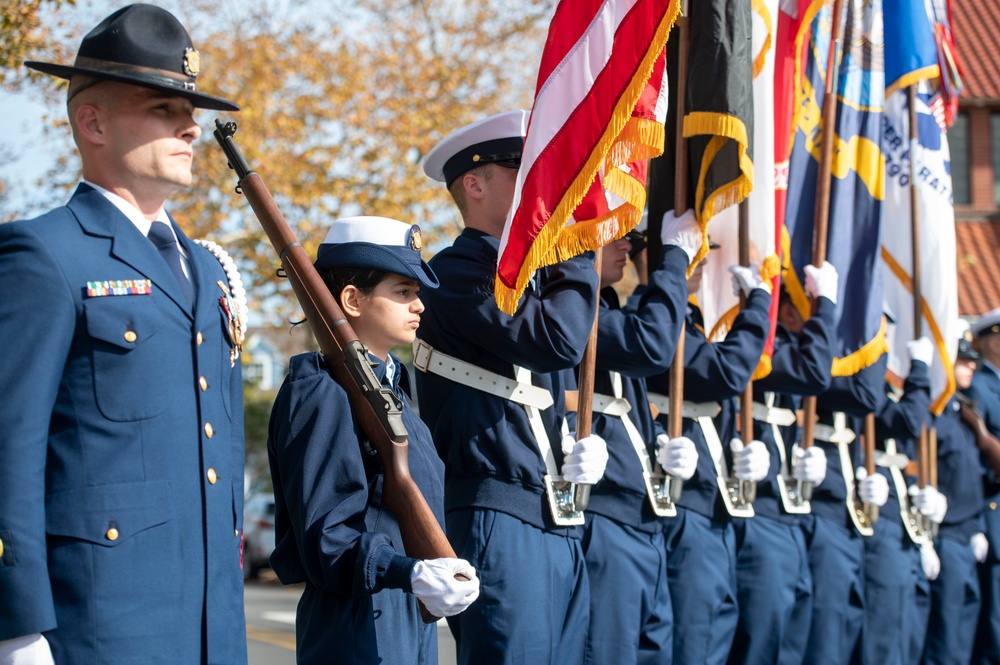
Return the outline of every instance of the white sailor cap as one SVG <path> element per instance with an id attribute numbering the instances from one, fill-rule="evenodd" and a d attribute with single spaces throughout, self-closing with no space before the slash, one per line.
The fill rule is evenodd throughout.
<path id="1" fill-rule="evenodd" d="M 530 112 L 523 110 L 512 110 L 493 115 L 456 130 L 440 141 L 426 156 L 423 167 L 429 177 L 450 186 L 455 179 L 474 168 L 487 163 L 495 163 L 514 169 L 519 167 Z"/>
<path id="2" fill-rule="evenodd" d="M 412 278 L 431 288 L 437 287 L 439 283 L 434 272 L 421 257 L 422 240 L 419 227 L 385 217 L 369 216 L 355 216 L 335 220 L 318 250 L 315 268 L 319 271 L 343 267 L 378 269 Z"/>
<path id="3" fill-rule="evenodd" d="M 973 335 L 977 338 L 992 334 L 1000 333 L 1000 308 L 996 308 L 982 315 L 972 324 L 971 328 Z"/>

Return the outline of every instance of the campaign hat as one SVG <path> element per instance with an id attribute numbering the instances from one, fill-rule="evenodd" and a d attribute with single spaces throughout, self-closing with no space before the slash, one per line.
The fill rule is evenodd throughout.
<path id="1" fill-rule="evenodd" d="M 67 80 L 77 75 L 89 76 L 97 80 L 109 80 L 167 92 L 190 100 L 198 108 L 229 111 L 239 111 L 239 106 L 226 100 L 196 91 L 196 79 L 201 69 L 200 56 L 184 26 L 169 12 L 157 6 L 146 4 L 133 4 L 119 9 L 103 20 L 83 38 L 73 65 L 29 61 L 24 63 L 28 68 Z M 85 86 L 70 91 L 70 98 L 81 91 Z"/>
<path id="2" fill-rule="evenodd" d="M 487 117 L 456 130 L 440 141 L 426 156 L 423 165 L 426 175 L 449 186 L 459 177 L 476 167 L 490 163 L 494 163 L 510 168 L 519 168 L 530 112 L 523 110 L 511 110 Z"/>
<path id="3" fill-rule="evenodd" d="M 372 216 L 353 216 L 335 220 L 319 248 L 314 266 L 320 272 L 334 268 L 369 268 L 397 274 L 414 279 L 430 288 L 436 288 L 440 283 L 430 266 L 421 258 L 422 241 L 419 226 L 384 217 Z"/>

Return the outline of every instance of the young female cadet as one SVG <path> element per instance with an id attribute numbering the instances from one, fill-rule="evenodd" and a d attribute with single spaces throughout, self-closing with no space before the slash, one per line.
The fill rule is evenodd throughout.
<path id="1" fill-rule="evenodd" d="M 479 596 L 479 582 L 472 565 L 461 559 L 416 560 L 405 555 L 396 518 L 384 507 L 382 461 L 367 452 L 344 389 L 332 379 L 319 352 L 294 356 L 271 413 L 268 450 L 276 504 L 276 546 L 271 558 L 272 568 L 284 584 L 306 582 L 296 619 L 297 662 L 410 664 L 437 664 L 436 628 L 421 621 L 417 599 L 435 616 L 449 616 L 461 612 Z M 438 519 L 443 525 L 443 468 L 427 429 L 410 407 L 408 378 L 404 366 L 388 352 L 392 346 L 412 343 L 424 308 L 418 296 L 421 285 L 433 289 L 439 284 L 432 270 L 421 260 L 419 227 L 379 217 L 354 217 L 336 220 L 319 250 L 316 266 L 369 355 L 375 374 L 403 403 L 402 418 L 409 434 L 409 471 Z"/>

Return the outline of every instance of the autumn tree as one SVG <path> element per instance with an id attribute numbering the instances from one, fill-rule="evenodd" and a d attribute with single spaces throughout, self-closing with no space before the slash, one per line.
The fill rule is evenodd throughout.
<path id="1" fill-rule="evenodd" d="M 236 257 L 250 287 L 254 307 L 282 320 L 297 312 L 289 287 L 275 278 L 276 258 L 244 198 L 234 193 L 235 179 L 211 133 L 216 118 L 238 122 L 236 139 L 254 169 L 261 175 L 302 244 L 312 256 L 333 218 L 355 214 L 383 215 L 419 224 L 432 251 L 458 232 L 458 218 L 443 186 L 425 177 L 419 162 L 438 140 L 454 129 L 486 115 L 530 104 L 551 0 L 402 0 L 392 3 L 370 0 L 333 2 L 314 0 L 275 11 L 275 3 L 229 3 L 222 0 L 183 3 L 182 12 L 164 3 L 188 27 L 203 58 L 199 89 L 237 101 L 243 109 L 232 115 L 200 110 L 198 117 L 204 133 L 196 144 L 195 181 L 190 189 L 171 198 L 170 212 L 190 236 L 216 239 Z M 69 160 L 56 164 L 45 180 L 52 186 L 70 188 L 80 177 Z"/>

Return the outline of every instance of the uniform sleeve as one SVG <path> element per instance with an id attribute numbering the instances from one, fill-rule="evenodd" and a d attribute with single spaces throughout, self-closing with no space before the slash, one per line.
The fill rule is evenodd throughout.
<path id="1" fill-rule="evenodd" d="M 539 293 L 526 291 L 514 315 L 510 316 L 498 309 L 494 296 L 494 271 L 484 271 L 481 263 L 470 262 L 467 270 L 461 269 L 452 288 L 435 293 L 435 316 L 446 322 L 445 329 L 458 330 L 467 328 L 476 331 L 477 343 L 506 362 L 524 367 L 536 373 L 552 372 L 579 365 L 591 329 L 597 305 L 598 277 L 594 267 L 594 253 L 587 253 L 551 267 L 544 285 Z"/>
<path id="2" fill-rule="evenodd" d="M 987 427 L 994 436 L 1000 437 L 1000 411 L 997 394 L 987 385 L 988 379 L 984 373 L 993 371 L 986 366 L 978 370 L 967 393 L 969 397 L 975 401 Z"/>
<path id="3" fill-rule="evenodd" d="M 0 383 L 5 393 L 0 402 L 0 540 L 3 544 L 0 571 L 0 640 L 47 631 L 57 627 L 47 564 L 45 496 L 47 446 L 51 416 L 75 331 L 76 319 L 74 300 L 62 270 L 48 249 L 24 223 L 0 224 L 0 347 L 4 356 L 0 366 Z"/>
<path id="4" fill-rule="evenodd" d="M 884 389 L 884 380 L 887 364 L 887 355 L 883 354 L 875 363 L 850 376 L 834 377 L 829 390 L 819 397 L 818 404 L 820 408 L 830 411 L 841 411 L 855 415 L 864 415 L 868 413 L 878 413 L 883 407 L 884 401 L 888 399 Z"/>
<path id="5" fill-rule="evenodd" d="M 672 361 L 686 306 L 687 294 L 685 273 L 687 264 L 687 254 L 678 247 L 667 246 L 662 255 L 660 267 L 651 273 L 648 286 L 634 309 L 601 309 L 598 320 L 597 369 L 605 371 L 616 371 L 633 378 L 652 376 L 666 370 Z"/>
<path id="6" fill-rule="evenodd" d="M 365 516 L 369 506 L 369 485 L 347 396 L 326 373 L 318 373 L 298 380 L 286 381 L 275 401 L 270 422 L 268 448 L 276 499 L 276 549 L 271 561 L 280 577 L 285 567 L 301 567 L 311 584 L 329 593 L 358 596 L 375 593 L 384 588 L 410 589 L 410 575 L 417 560 L 396 553 L 387 534 L 366 530 Z M 298 561 L 287 561 L 297 553 Z"/>
<path id="7" fill-rule="evenodd" d="M 927 364 L 915 360 L 911 365 L 910 373 L 904 385 L 904 393 L 898 403 L 888 398 L 877 415 L 880 438 L 911 439 L 919 436 L 923 427 L 930 422 L 930 385 Z"/>
<path id="8" fill-rule="evenodd" d="M 828 298 L 818 298 L 816 312 L 804 325 L 794 342 L 776 343 L 772 356 L 772 369 L 768 376 L 754 382 L 755 389 L 802 395 L 819 395 L 828 389 L 832 380 L 831 369 L 835 354 L 834 323 L 835 306 Z"/>
<path id="9" fill-rule="evenodd" d="M 736 318 L 724 341 L 709 343 L 701 336 L 687 333 L 685 344 L 684 391 L 685 399 L 701 402 L 725 399 L 738 395 L 746 386 L 759 363 L 768 334 L 770 325 L 768 314 L 771 295 L 761 289 L 754 289 L 747 301 L 747 306 Z"/>

